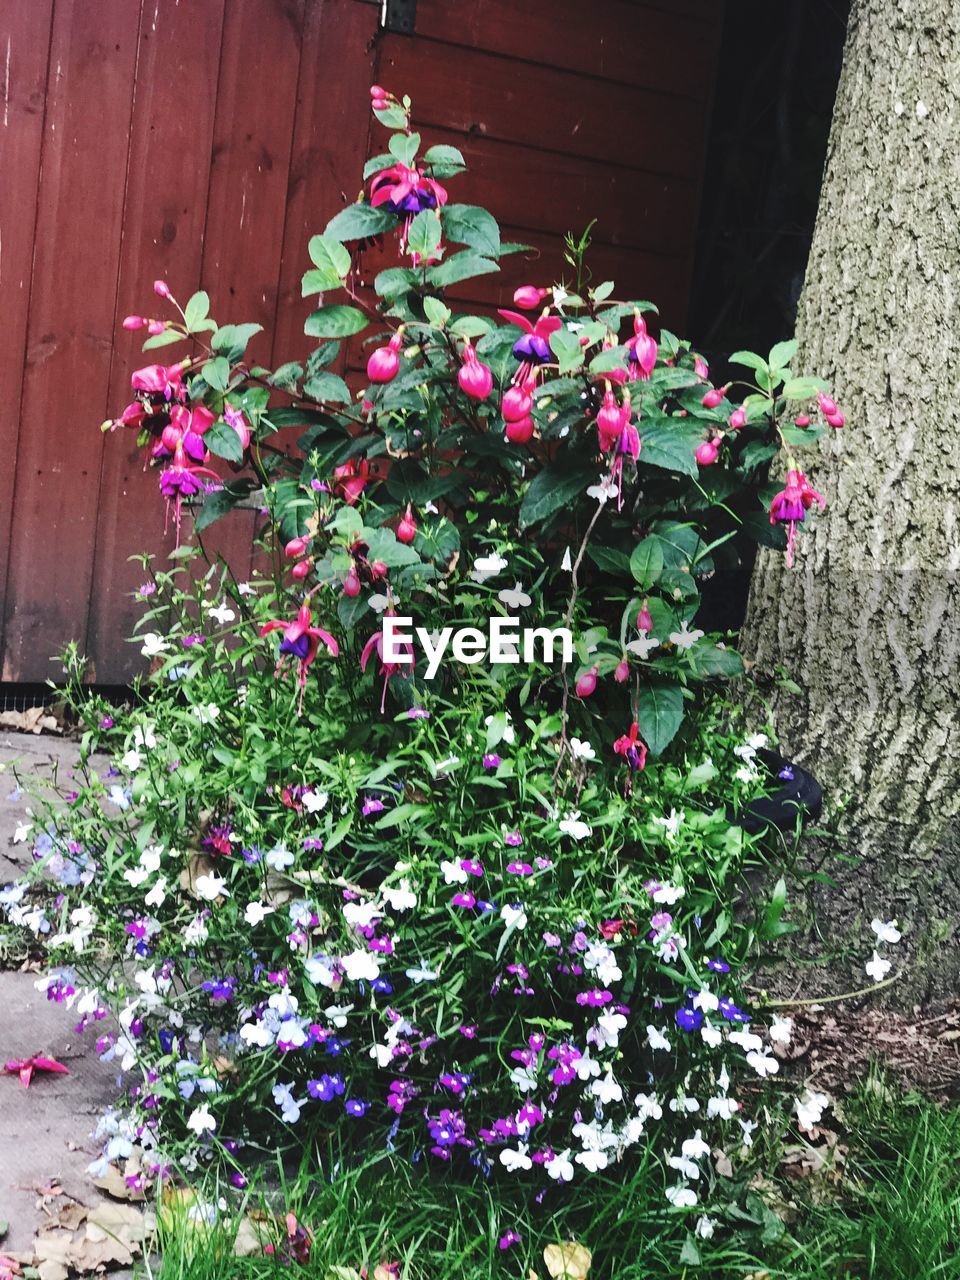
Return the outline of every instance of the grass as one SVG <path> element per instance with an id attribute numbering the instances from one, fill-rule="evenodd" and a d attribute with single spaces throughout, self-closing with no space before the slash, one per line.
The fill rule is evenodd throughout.
<path id="1" fill-rule="evenodd" d="M 428 1280 L 548 1277 L 542 1254 L 545 1245 L 574 1237 L 594 1252 L 591 1280 L 834 1280 L 960 1280 L 960 1109 L 942 1109 L 915 1096 L 895 1095 L 880 1077 L 873 1077 L 840 1106 L 844 1132 L 838 1136 L 844 1159 L 801 1178 L 786 1177 L 783 1147 L 757 1151 L 751 1166 L 713 1189 L 727 1201 L 720 1228 L 712 1241 L 694 1241 L 691 1219 L 668 1209 L 652 1190 L 663 1182 L 653 1158 L 627 1178 L 596 1177 L 538 1207 L 514 1188 L 454 1184 L 409 1167 L 399 1168 L 384 1160 L 322 1180 L 315 1158 L 305 1157 L 300 1170 L 281 1188 L 279 1200 L 315 1233 L 309 1263 L 289 1268 L 268 1257 L 233 1259 L 224 1237 L 186 1222 L 182 1212 L 161 1229 L 160 1260 L 142 1274 L 150 1280 L 213 1280 L 225 1276 L 257 1279 L 282 1273 L 310 1280 L 352 1280 L 384 1261 L 398 1262 L 404 1280 Z M 523 1235 L 522 1243 L 503 1253 L 496 1244 L 502 1232 L 512 1225 Z"/>

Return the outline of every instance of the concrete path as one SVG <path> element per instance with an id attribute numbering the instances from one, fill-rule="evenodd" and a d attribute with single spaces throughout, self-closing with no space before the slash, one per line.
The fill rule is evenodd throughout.
<path id="1" fill-rule="evenodd" d="M 92 1047 L 95 1031 L 81 1037 L 72 1032 L 76 1017 L 35 989 L 36 972 L 0 971 L 0 1063 L 45 1052 L 68 1066 L 70 1075 L 37 1074 L 26 1091 L 16 1076 L 0 1076 L 0 1218 L 9 1221 L 8 1235 L 0 1242 L 0 1252 L 26 1250 L 43 1219 L 42 1192 L 56 1186 L 90 1206 L 101 1198 L 86 1174 L 86 1166 L 100 1153 L 89 1137 L 101 1110 L 117 1097 L 117 1069 L 100 1063 Z M 56 769 L 62 782 L 68 778 L 77 758 L 77 745 L 49 735 L 35 736 L 0 731 L 0 886 L 15 878 L 29 861 L 31 843 L 11 843 L 18 824 L 28 819 L 29 796 L 17 796 L 12 767 L 48 779 Z M 51 1209 L 63 1208 L 62 1198 Z"/>

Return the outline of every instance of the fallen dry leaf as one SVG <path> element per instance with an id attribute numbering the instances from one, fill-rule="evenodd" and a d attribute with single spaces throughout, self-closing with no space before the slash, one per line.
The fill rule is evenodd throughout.
<path id="1" fill-rule="evenodd" d="M 562 1244 L 553 1244 L 546 1246 L 543 1252 L 544 1261 L 552 1280 L 585 1280 L 592 1262 L 592 1253 L 578 1242 L 570 1241 Z"/>
<path id="2" fill-rule="evenodd" d="M 22 711 L 8 711 L 0 712 L 0 727 L 8 728 L 23 732 L 27 732 L 38 735 L 42 732 L 62 733 L 62 729 L 55 717 L 49 714 L 47 709 L 43 707 L 32 707 Z"/>

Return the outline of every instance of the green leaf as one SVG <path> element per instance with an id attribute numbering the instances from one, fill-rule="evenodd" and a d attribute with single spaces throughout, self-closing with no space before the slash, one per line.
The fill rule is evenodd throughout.
<path id="1" fill-rule="evenodd" d="M 345 505 L 339 508 L 335 516 L 326 527 L 339 533 L 347 544 L 353 544 L 361 535 L 363 528 L 363 522 L 362 518 L 355 508 Z"/>
<path id="2" fill-rule="evenodd" d="M 485 748 L 485 752 L 492 752 L 502 739 L 507 727 L 507 714 L 503 710 L 493 714 L 487 727 L 487 732 Z"/>
<path id="3" fill-rule="evenodd" d="M 454 204 L 444 206 L 442 211 L 444 231 L 448 239 L 456 243 L 466 244 L 483 256 L 499 258 L 501 251 L 500 229 L 496 219 L 483 208 L 471 205 Z"/>
<path id="4" fill-rule="evenodd" d="M 442 168 L 444 172 L 441 176 L 452 176 L 458 171 L 466 167 L 466 163 L 460 151 L 456 147 L 440 144 L 429 147 L 422 159 L 422 164 L 435 170 Z"/>
<path id="5" fill-rule="evenodd" d="M 361 332 L 367 325 L 367 318 L 358 308 L 344 304 L 332 304 L 313 311 L 307 319 L 304 331 L 309 336 L 324 338 L 334 338 L 347 337 Z"/>
<path id="6" fill-rule="evenodd" d="M 427 282 L 438 288 L 444 288 L 467 279 L 499 271 L 499 265 L 473 251 L 469 250 L 454 254 L 442 263 L 427 269 Z"/>
<path id="7" fill-rule="evenodd" d="M 641 418 L 639 426 L 642 447 L 640 461 L 645 464 L 691 476 L 699 474 L 694 451 L 705 435 L 703 429 L 685 419 L 664 418 Z"/>
<path id="8" fill-rule="evenodd" d="M 226 423 L 222 421 L 217 421 L 203 435 L 204 444 L 213 454 L 230 462 L 237 463 L 241 462 L 243 458 L 243 449 L 236 431 Z"/>
<path id="9" fill-rule="evenodd" d="M 211 339 L 211 346 L 212 350 L 225 356 L 231 363 L 235 363 L 243 358 L 249 343 L 256 334 L 262 331 L 263 326 L 255 323 L 236 324 L 228 324 L 220 327 L 213 335 Z"/>
<path id="10" fill-rule="evenodd" d="M 439 328 L 444 328 L 450 319 L 452 312 L 440 300 L 431 296 L 426 296 L 423 300 L 424 311 L 429 323 Z"/>
<path id="11" fill-rule="evenodd" d="M 327 342 L 314 349 L 308 357 L 306 367 L 307 376 L 312 377 L 322 370 L 330 366 L 336 359 L 341 349 L 341 344 L 337 342 Z"/>
<path id="12" fill-rule="evenodd" d="M 384 108 L 375 110 L 374 114 L 377 120 L 388 129 L 405 129 L 407 125 L 407 113 L 399 104 L 391 104 Z"/>
<path id="13" fill-rule="evenodd" d="M 740 350 L 733 353 L 729 358 L 729 362 L 737 364 L 757 370 L 766 371 L 768 368 L 767 362 L 763 360 L 760 356 L 752 352 L 744 350 Z"/>
<path id="14" fill-rule="evenodd" d="M 450 324 L 450 331 L 459 335 L 472 339 L 479 338 L 491 332 L 494 328 L 493 322 L 486 317 L 468 315 L 459 317 Z"/>
<path id="15" fill-rule="evenodd" d="M 745 669 L 742 657 L 735 649 L 721 648 L 716 645 L 700 641 L 686 652 L 693 673 L 702 678 L 709 677 L 736 678 L 744 674 Z"/>
<path id="16" fill-rule="evenodd" d="M 185 323 L 188 330 L 194 331 L 199 323 L 207 319 L 209 314 L 209 297 L 207 293 L 201 290 L 193 294 L 186 303 L 184 310 Z"/>
<path id="17" fill-rule="evenodd" d="M 384 169 L 391 167 L 394 162 L 394 157 L 388 153 L 382 153 L 369 158 L 366 162 L 363 169 L 363 177 L 364 181 Z"/>
<path id="18" fill-rule="evenodd" d="M 824 389 L 820 379 L 809 377 L 798 377 L 787 380 L 779 393 L 788 399 L 801 400 L 814 397 L 818 390 Z"/>
<path id="19" fill-rule="evenodd" d="M 378 296 L 383 297 L 392 302 L 405 294 L 419 282 L 418 273 L 409 268 L 395 268 L 386 269 L 378 273 L 374 281 L 374 288 Z"/>
<path id="20" fill-rule="evenodd" d="M 601 570 L 619 578 L 630 571 L 630 558 L 622 551 L 602 545 L 588 545 L 587 554 Z"/>
<path id="21" fill-rule="evenodd" d="M 634 550 L 630 558 L 630 569 L 634 578 L 643 589 L 647 590 L 655 583 L 662 573 L 664 565 L 663 549 L 658 537 L 653 534 L 641 540 Z"/>
<path id="22" fill-rule="evenodd" d="M 226 390 L 230 376 L 230 364 L 224 356 L 218 356 L 204 363 L 201 371 L 203 378 L 212 389 L 222 392 Z"/>
<path id="23" fill-rule="evenodd" d="M 769 353 L 768 364 L 771 369 L 781 369 L 787 366 L 796 353 L 798 346 L 796 339 L 792 339 L 775 344 Z"/>
<path id="24" fill-rule="evenodd" d="M 525 528 L 543 521 L 583 491 L 589 479 L 581 471 L 573 472 L 552 462 L 535 476 L 523 500 L 519 514 L 519 526 Z"/>
<path id="25" fill-rule="evenodd" d="M 323 234 L 335 240 L 344 241 L 363 239 L 380 234 L 398 226 L 397 216 L 382 208 L 374 208 L 366 202 L 358 202 L 345 208 L 328 223 Z"/>
<path id="26" fill-rule="evenodd" d="M 638 698 L 638 720 L 641 736 L 653 755 L 660 755 L 673 739 L 683 719 L 683 696 L 679 686 L 671 684 L 652 684 L 641 689 Z"/>
<path id="27" fill-rule="evenodd" d="M 590 291 L 593 301 L 597 303 L 601 302 L 611 295 L 615 287 L 615 281 L 604 281 Z"/>
<path id="28" fill-rule="evenodd" d="M 194 526 L 196 532 L 201 533 L 233 508 L 239 500 L 239 496 L 225 487 L 208 494 L 200 510 L 196 516 Z"/>
<path id="29" fill-rule="evenodd" d="M 282 390 L 295 390 L 299 380 L 303 377 L 304 369 L 298 362 L 289 362 L 282 365 L 267 378 L 270 385 Z"/>
<path id="30" fill-rule="evenodd" d="M 594 374 L 625 368 L 627 347 L 619 345 L 601 351 L 590 360 L 589 371 Z"/>
<path id="31" fill-rule="evenodd" d="M 811 446 L 824 434 L 824 428 L 816 424 L 803 428 L 787 423 L 780 426 L 780 434 L 783 442 L 789 445 L 801 447 L 806 446 Z"/>
<path id="32" fill-rule="evenodd" d="M 303 390 L 305 394 L 317 400 L 331 403 L 352 404 L 352 397 L 349 389 L 342 377 L 330 372 L 321 372 L 308 379 L 304 384 Z"/>
<path id="33" fill-rule="evenodd" d="M 557 357 L 559 372 L 564 373 L 569 372 L 581 366 L 583 361 L 583 349 L 580 345 L 577 335 L 564 328 L 557 330 L 550 335 L 549 342 L 552 351 Z"/>
<path id="34" fill-rule="evenodd" d="M 142 350 L 146 351 L 171 344 L 185 339 L 185 334 L 175 329 L 168 328 L 162 332 L 147 338 L 142 345 Z"/>
<path id="35" fill-rule="evenodd" d="M 434 209 L 425 209 L 416 215 L 410 224 L 407 240 L 407 248 L 410 253 L 419 255 L 420 260 L 424 263 L 435 256 L 441 242 L 442 232 L 439 216 Z"/>
<path id="36" fill-rule="evenodd" d="M 394 133 L 388 141 L 388 149 L 391 155 L 401 164 L 407 167 L 412 167 L 418 151 L 421 139 L 419 133 Z"/>
<path id="37" fill-rule="evenodd" d="M 776 883 L 764 917 L 761 934 L 764 939 L 773 939 L 786 932 L 792 931 L 790 926 L 785 926 L 781 920 L 787 901 L 787 889 L 785 879 L 781 876 Z"/>

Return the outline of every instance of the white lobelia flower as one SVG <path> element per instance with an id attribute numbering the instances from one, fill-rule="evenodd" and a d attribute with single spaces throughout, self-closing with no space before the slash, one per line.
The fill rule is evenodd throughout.
<path id="1" fill-rule="evenodd" d="M 558 823 L 560 831 L 568 835 L 573 839 L 579 841 L 592 836 L 592 828 L 586 823 L 580 820 L 580 811 L 573 811 Z"/>
<path id="2" fill-rule="evenodd" d="M 508 560 L 495 552 L 475 560 L 470 576 L 475 581 L 481 583 L 498 574 L 508 566 Z"/>
<path id="3" fill-rule="evenodd" d="M 518 580 L 513 589 L 503 589 L 498 594 L 498 600 L 506 605 L 509 609 L 514 610 L 527 607 L 532 603 L 531 598 L 522 588 L 521 584 Z"/>
<path id="4" fill-rule="evenodd" d="M 573 1066 L 579 1080 L 584 1082 L 593 1077 L 599 1076 L 601 1070 L 600 1065 L 591 1055 L 588 1049 L 581 1057 L 575 1060 Z"/>
<path id="5" fill-rule="evenodd" d="M 623 1096 L 621 1087 L 612 1074 L 612 1068 L 609 1064 L 602 1078 L 594 1080 L 589 1086 L 589 1092 L 604 1106 L 621 1101 Z"/>
<path id="6" fill-rule="evenodd" d="M 901 940 L 902 934 L 897 926 L 898 922 L 894 920 L 888 922 L 884 922 L 878 918 L 874 918 L 870 924 L 880 943 L 896 944 Z"/>
<path id="7" fill-rule="evenodd" d="M 150 750 L 154 749 L 157 745 L 153 724 L 148 722 L 142 725 L 137 725 L 134 730 L 133 743 L 135 747 Z"/>
<path id="8" fill-rule="evenodd" d="M 650 890 L 650 897 L 655 903 L 663 905 L 673 905 L 684 896 L 685 891 L 682 887 L 674 886 L 670 884 L 658 884 Z"/>
<path id="9" fill-rule="evenodd" d="M 275 908 L 267 905 L 261 902 L 249 902 L 245 908 L 244 913 L 244 917 L 245 923 L 251 926 L 259 925 L 268 915 L 274 912 Z"/>
<path id="10" fill-rule="evenodd" d="M 701 1171 L 699 1167 L 693 1160 L 681 1155 L 677 1156 L 666 1156 L 666 1162 L 667 1166 L 679 1172 L 682 1176 L 692 1180 L 697 1180 L 701 1175 Z"/>
<path id="11" fill-rule="evenodd" d="M 417 904 L 417 896 L 409 888 L 407 882 L 403 882 L 400 886 L 385 886 L 381 887 L 381 893 L 389 909 L 393 911 L 405 911 L 414 909 Z"/>
<path id="12" fill-rule="evenodd" d="M 587 496 L 594 498 L 601 506 L 618 495 L 618 485 L 612 474 L 606 473 L 600 476 L 596 484 L 589 486 L 586 490 Z"/>
<path id="13" fill-rule="evenodd" d="M 701 1038 L 708 1047 L 717 1048 L 722 1041 L 722 1031 L 707 1021 L 702 1024 L 700 1030 Z"/>
<path id="14" fill-rule="evenodd" d="M 678 1184 L 666 1189 L 665 1193 L 667 1200 L 676 1208 L 689 1208 L 697 1204 L 697 1196 L 695 1191 L 691 1188 L 682 1184 Z"/>
<path id="15" fill-rule="evenodd" d="M 19 822 L 15 830 L 13 837 L 13 843 L 22 843 L 26 841 L 32 829 L 32 823 L 28 822 Z"/>
<path id="16" fill-rule="evenodd" d="M 775 1057 L 759 1052 L 749 1052 L 746 1056 L 746 1061 L 757 1074 L 762 1078 L 775 1074 L 779 1071 L 779 1061 Z"/>
<path id="17" fill-rule="evenodd" d="M 191 708 L 194 715 L 201 724 L 211 724 L 219 717 L 220 709 L 217 704 L 211 702 L 204 705 L 196 705 Z"/>
<path id="18" fill-rule="evenodd" d="M 446 884 L 465 884 L 468 879 L 468 874 L 460 864 L 459 862 L 454 862 L 450 860 L 445 860 L 441 862 L 440 867 Z"/>
<path id="19" fill-rule="evenodd" d="M 375 593 L 368 597 L 367 601 L 369 608 L 378 614 L 383 613 L 389 606 L 391 602 L 389 595 L 379 593 Z"/>
<path id="20" fill-rule="evenodd" d="M 670 1111 L 677 1114 L 690 1113 L 690 1114 L 700 1111 L 700 1102 L 695 1098 L 685 1094 L 670 1100 L 669 1107 Z"/>
<path id="21" fill-rule="evenodd" d="M 587 1033 L 587 1042 L 595 1044 L 598 1049 L 618 1047 L 620 1034 L 626 1029 L 628 1019 L 622 1014 L 612 1013 L 601 1015 L 598 1019 L 596 1024 Z"/>
<path id="22" fill-rule="evenodd" d="M 574 1175 L 574 1168 L 570 1158 L 570 1153 L 569 1149 L 555 1155 L 545 1163 L 545 1168 L 548 1174 L 554 1181 L 563 1182 L 570 1182 Z"/>
<path id="23" fill-rule="evenodd" d="M 347 923 L 356 928 L 364 928 L 369 926 L 379 919 L 381 913 L 379 908 L 375 902 L 362 903 L 358 902 L 346 902 L 342 909 L 342 914 Z"/>
<path id="24" fill-rule="evenodd" d="M 268 852 L 265 856 L 265 861 L 270 868 L 277 872 L 281 872 L 293 865 L 295 858 L 293 853 L 282 846 L 278 846 Z"/>
<path id="25" fill-rule="evenodd" d="M 323 1012 L 325 1017 L 332 1023 L 334 1027 L 341 1029 L 347 1026 L 348 1020 L 348 1016 L 354 1009 L 353 1003 L 345 1006 L 332 1005 L 326 1008 Z"/>
<path id="26" fill-rule="evenodd" d="M 346 977 L 352 981 L 374 981 L 380 975 L 380 966 L 379 962 L 374 954 L 363 950 L 357 950 L 342 958 L 341 963 Z"/>
<path id="27" fill-rule="evenodd" d="M 789 1044 L 792 1036 L 793 1020 L 788 1017 L 783 1018 L 776 1017 L 768 1030 L 768 1035 L 771 1041 L 785 1046 Z"/>
<path id="28" fill-rule="evenodd" d="M 661 642 L 658 638 L 652 635 L 644 635 L 627 643 L 626 646 L 627 651 L 645 661 L 654 650 L 660 647 Z"/>
<path id="29" fill-rule="evenodd" d="M 161 876 L 146 895 L 144 899 L 145 905 L 155 908 L 159 908 L 165 900 L 166 896 L 166 885 L 165 878 Z"/>
<path id="30" fill-rule="evenodd" d="M 609 1164 L 609 1156 L 603 1151 L 590 1149 L 578 1153 L 574 1158 L 575 1162 L 579 1164 L 590 1172 L 598 1172 L 607 1168 Z"/>
<path id="31" fill-rule="evenodd" d="M 763 1047 L 763 1042 L 760 1036 L 746 1029 L 731 1031 L 728 1036 L 729 1041 L 741 1048 L 745 1053 L 760 1052 Z"/>
<path id="32" fill-rule="evenodd" d="M 676 632 L 670 633 L 669 638 L 672 643 L 679 649 L 690 650 L 705 633 L 700 629 L 689 630 L 686 621 L 682 622 L 680 631 Z"/>
<path id="33" fill-rule="evenodd" d="M 501 909 L 500 914 L 504 922 L 506 928 L 514 928 L 517 930 L 521 930 L 525 928 L 528 921 L 528 918 L 524 909 L 521 904 L 505 904 Z"/>
<path id="34" fill-rule="evenodd" d="M 197 916 L 183 929 L 183 936 L 188 945 L 199 945 L 206 941 L 209 935 L 209 931 L 203 914 Z"/>
<path id="35" fill-rule="evenodd" d="M 693 997 L 692 1002 L 693 1007 L 705 1013 L 711 1013 L 716 1011 L 719 1007 L 719 998 L 714 994 L 704 987 Z"/>
<path id="36" fill-rule="evenodd" d="M 710 1146 L 702 1138 L 702 1131 L 697 1129 L 692 1138 L 685 1139 L 681 1145 L 681 1153 L 689 1159 L 697 1160 L 709 1155 L 711 1150 Z"/>
<path id="37" fill-rule="evenodd" d="M 527 1144 L 520 1144 L 517 1149 L 505 1148 L 500 1152 L 499 1158 L 500 1162 L 509 1172 L 528 1171 L 532 1168 L 533 1162 L 527 1154 Z"/>
<path id="38" fill-rule="evenodd" d="M 752 1134 L 759 1126 L 757 1121 L 744 1120 L 738 1116 L 737 1121 L 742 1131 L 742 1142 L 745 1147 L 751 1147 L 753 1144 Z"/>
<path id="39" fill-rule="evenodd" d="M 320 955 L 307 957 L 304 963 L 304 970 L 309 981 L 314 985 L 324 986 L 331 989 L 336 986 L 338 979 L 337 972 L 332 961 L 327 957 Z"/>
<path id="40" fill-rule="evenodd" d="M 197 893 L 203 900 L 211 902 L 222 896 L 229 896 L 226 879 L 213 872 L 195 877 L 194 886 Z"/>
<path id="41" fill-rule="evenodd" d="M 707 1100 L 707 1116 L 712 1119 L 718 1118 L 728 1120 L 736 1116 L 740 1108 L 740 1104 L 734 1099 L 721 1094 Z"/>
<path id="42" fill-rule="evenodd" d="M 329 793 L 325 791 L 308 791 L 303 793 L 301 800 L 304 809 L 309 813 L 313 814 L 321 811 L 325 808 L 329 801 Z"/>
<path id="43" fill-rule="evenodd" d="M 678 812 L 672 807 L 668 816 L 656 816 L 651 819 L 652 824 L 663 827 L 666 834 L 670 837 L 675 837 L 685 819 L 685 811 Z"/>
<path id="44" fill-rule="evenodd" d="M 891 962 L 881 957 L 875 949 L 871 960 L 865 964 L 865 971 L 870 978 L 875 982 L 880 983 L 886 976 L 892 967 Z"/>
<path id="45" fill-rule="evenodd" d="M 148 632 L 142 637 L 143 641 L 143 645 L 141 649 L 141 654 L 146 657 L 152 658 L 169 651 L 170 645 L 168 641 L 158 633 L 154 632 Z"/>
<path id="46" fill-rule="evenodd" d="M 532 1066 L 520 1066 L 511 1070 L 510 1079 L 521 1093 L 529 1093 L 536 1090 L 539 1083 L 536 1071 Z"/>
<path id="47" fill-rule="evenodd" d="M 634 1102 L 639 1118 L 644 1121 L 649 1119 L 658 1120 L 662 1118 L 662 1106 L 655 1094 L 646 1094 L 640 1093 L 635 1097 Z"/>
<path id="48" fill-rule="evenodd" d="M 568 545 L 565 549 L 560 566 L 561 570 L 567 572 L 572 572 L 572 567 L 573 567 L 570 547 Z"/>
<path id="49" fill-rule="evenodd" d="M 708 1240 L 713 1237 L 717 1224 L 715 1220 L 705 1215 L 701 1215 L 698 1219 L 695 1228 L 695 1233 L 700 1239 Z"/>
<path id="50" fill-rule="evenodd" d="M 198 1136 L 202 1136 L 205 1132 L 213 1132 L 217 1126 L 209 1108 L 205 1103 L 193 1110 L 187 1121 L 187 1127 Z"/>
<path id="51" fill-rule="evenodd" d="M 574 758 L 588 761 L 596 760 L 596 754 L 595 750 L 590 742 L 574 737 L 570 741 L 570 751 Z"/>
<path id="52" fill-rule="evenodd" d="M 238 593 L 242 596 L 253 596 L 256 592 L 256 587 L 249 582 L 242 582 L 237 584 Z"/>
<path id="53" fill-rule="evenodd" d="M 671 1045 L 663 1030 L 650 1025 L 646 1026 L 647 1038 L 647 1042 L 652 1050 L 657 1051 L 670 1051 Z"/>
<path id="54" fill-rule="evenodd" d="M 505 724 L 502 732 L 501 739 L 505 744 L 514 745 L 516 738 L 516 732 L 511 719 L 509 712 L 504 712 Z M 495 717 L 491 715 L 486 717 L 484 722 L 486 727 L 490 727 Z"/>
<path id="55" fill-rule="evenodd" d="M 142 757 L 139 751 L 135 749 L 130 749 L 121 758 L 121 766 L 127 771 L 132 773 L 137 771 L 141 766 L 143 762 Z"/>
<path id="56" fill-rule="evenodd" d="M 225 625 L 236 620 L 236 615 L 234 611 L 225 601 L 215 607 L 208 608 L 208 614 L 221 625 Z"/>
<path id="57" fill-rule="evenodd" d="M 800 1128 L 806 1131 L 812 1130 L 821 1120 L 823 1112 L 830 1103 L 830 1097 L 826 1094 L 817 1092 L 807 1087 L 802 1098 L 795 1099 L 794 1104 Z"/>

